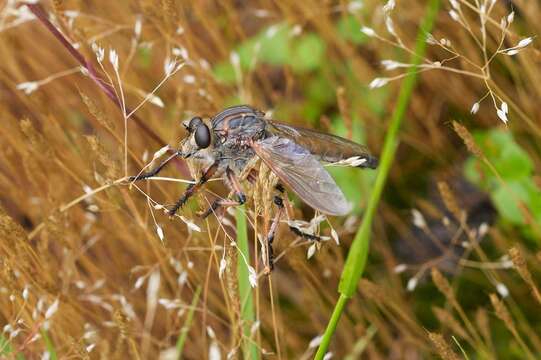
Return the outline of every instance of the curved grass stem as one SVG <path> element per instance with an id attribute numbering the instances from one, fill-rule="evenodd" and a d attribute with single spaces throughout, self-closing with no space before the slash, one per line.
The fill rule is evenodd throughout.
<path id="1" fill-rule="evenodd" d="M 399 143 L 399 130 L 406 112 L 417 79 L 417 68 L 421 64 L 426 48 L 426 34 L 430 32 L 433 26 L 439 6 L 439 0 L 430 0 L 428 7 L 417 36 L 415 52 L 411 59 L 413 66 L 401 85 L 398 101 L 392 116 L 390 125 L 386 135 L 379 168 L 373 190 L 369 199 L 363 219 L 351 246 L 342 274 L 339 286 L 340 295 L 317 352 L 315 358 L 319 360 L 324 358 L 340 317 L 343 312 L 348 299 L 355 294 L 358 282 L 362 276 L 367 260 L 372 222 L 392 163 Z"/>
<path id="2" fill-rule="evenodd" d="M 247 223 L 245 207 L 243 204 L 236 209 L 237 239 L 236 239 L 238 248 L 241 253 L 237 264 L 239 292 L 241 300 L 241 318 L 244 343 L 244 354 L 246 359 L 259 359 L 258 350 L 256 344 L 251 339 L 251 326 L 255 320 L 255 315 L 252 288 L 249 278 L 250 274 L 248 266 L 250 258 L 248 242 Z"/>

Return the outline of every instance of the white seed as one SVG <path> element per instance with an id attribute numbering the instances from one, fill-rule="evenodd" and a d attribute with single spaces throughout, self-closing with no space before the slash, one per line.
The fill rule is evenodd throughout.
<path id="1" fill-rule="evenodd" d="M 149 94 L 151 93 L 147 94 L 149 102 L 161 108 L 164 108 L 164 104 L 160 97 L 154 94 Z"/>
<path id="2" fill-rule="evenodd" d="M 376 78 L 369 84 L 369 88 L 373 89 L 382 87 L 386 85 L 389 81 L 389 79 L 385 78 Z"/>
<path id="3" fill-rule="evenodd" d="M 507 114 L 508 114 L 508 104 L 506 102 L 502 102 L 501 106 L 501 110 Z"/>
<path id="4" fill-rule="evenodd" d="M 515 55 L 519 53 L 519 50 L 517 49 L 511 49 L 505 52 L 505 54 L 509 56 L 511 56 Z"/>
<path id="5" fill-rule="evenodd" d="M 370 37 L 372 37 L 376 35 L 375 31 L 371 28 L 363 26 L 364 27 L 361 27 L 360 31 L 366 35 Z"/>
<path id="6" fill-rule="evenodd" d="M 531 37 L 527 37 L 529 38 L 525 38 L 519 41 L 518 45 L 515 47 L 522 48 L 528 46 L 531 42 L 532 44 L 533 38 Z"/>
<path id="7" fill-rule="evenodd" d="M 249 274 L 249 280 L 250 284 L 252 287 L 253 288 L 257 287 L 257 274 L 255 270 L 252 266 L 248 266 Z"/>
<path id="8" fill-rule="evenodd" d="M 489 225 L 487 223 L 483 222 L 479 227 L 478 234 L 479 238 L 480 238 L 484 237 L 489 230 Z"/>
<path id="9" fill-rule="evenodd" d="M 134 27 L 134 34 L 138 39 L 141 33 L 142 27 L 142 21 L 141 17 L 138 16 L 135 22 Z"/>
<path id="10" fill-rule="evenodd" d="M 45 314 L 45 319 L 49 319 L 50 318 L 57 312 L 59 305 L 59 301 L 57 298 L 53 303 L 47 310 Z"/>
<path id="11" fill-rule="evenodd" d="M 308 346 L 310 348 L 315 348 L 319 346 L 323 338 L 323 336 L 321 335 L 317 335 L 319 336 L 314 337 L 310 342 Z"/>
<path id="12" fill-rule="evenodd" d="M 332 238 L 336 243 L 338 245 L 340 244 L 339 239 L 339 238 L 338 234 L 334 228 L 332 228 L 331 231 L 331 236 Z"/>
<path id="13" fill-rule="evenodd" d="M 238 53 L 233 51 L 230 55 L 230 61 L 233 66 L 238 67 L 240 63 L 240 58 L 238 54 Z"/>
<path id="14" fill-rule="evenodd" d="M 507 17 L 507 23 L 510 25 L 514 20 L 515 13 L 513 10 Z"/>
<path id="15" fill-rule="evenodd" d="M 497 109 L 497 115 L 506 125 L 508 121 L 507 115 L 503 110 L 499 109 Z"/>
<path id="16" fill-rule="evenodd" d="M 224 257 L 220 260 L 219 273 L 219 277 L 221 280 L 224 271 L 225 271 L 227 264 L 227 262 Z"/>
<path id="17" fill-rule="evenodd" d="M 119 58 L 118 54 L 115 49 L 110 49 L 109 52 L 109 61 L 115 70 L 116 71 L 118 71 L 119 67 Z"/>
<path id="18" fill-rule="evenodd" d="M 19 90 L 25 91 L 23 92 L 28 95 L 30 94 L 39 88 L 39 84 L 36 82 L 25 82 L 17 84 L 16 88 Z"/>
<path id="19" fill-rule="evenodd" d="M 161 226 L 157 225 L 156 227 L 156 231 L 159 238 L 162 243 L 164 242 L 164 234 L 163 230 Z"/>
<path id="20" fill-rule="evenodd" d="M 455 21 L 460 22 L 460 17 L 458 13 L 454 10 L 450 10 L 449 13 L 450 17 Z"/>
<path id="21" fill-rule="evenodd" d="M 396 4 L 395 0 L 388 0 L 386 4 L 384 5 L 383 10 L 385 13 L 389 13 L 390 12 L 395 8 Z"/>
<path id="22" fill-rule="evenodd" d="M 140 276 L 142 277 L 138 277 L 134 285 L 134 289 L 139 289 L 144 283 L 146 279 L 146 276 Z"/>
<path id="23" fill-rule="evenodd" d="M 413 223 L 416 227 L 421 228 L 421 229 L 426 228 L 427 225 L 425 220 L 424 217 L 420 211 L 416 209 L 412 209 L 411 211 L 413 219 Z"/>
<path id="24" fill-rule="evenodd" d="M 478 102 L 477 102 L 473 104 L 470 111 L 472 115 L 473 114 L 476 114 L 478 111 L 480 107 L 480 103 Z"/>
<path id="25" fill-rule="evenodd" d="M 213 341 L 210 345 L 209 348 L 209 360 L 221 360 L 221 354 L 220 349 L 217 343 Z"/>
<path id="26" fill-rule="evenodd" d="M 184 82 L 188 84 L 193 84 L 197 81 L 196 80 L 195 76 L 191 74 L 188 74 L 183 77 Z"/>
<path id="27" fill-rule="evenodd" d="M 509 295 L 509 291 L 507 287 L 502 283 L 498 283 L 496 286 L 496 288 L 499 294 L 504 298 L 508 296 Z"/>
<path id="28" fill-rule="evenodd" d="M 460 5 L 457 0 L 449 0 L 450 3 L 453 8 L 453 9 L 458 10 L 460 9 Z"/>
<path id="29" fill-rule="evenodd" d="M 309 247 L 307 251 L 307 259 L 309 259 L 315 254 L 316 250 L 316 248 L 315 243 L 310 246 Z"/>
<path id="30" fill-rule="evenodd" d="M 414 277 L 410 279 L 409 280 L 407 284 L 407 291 L 413 291 L 416 287 L 418 283 L 418 279 L 415 277 Z"/>

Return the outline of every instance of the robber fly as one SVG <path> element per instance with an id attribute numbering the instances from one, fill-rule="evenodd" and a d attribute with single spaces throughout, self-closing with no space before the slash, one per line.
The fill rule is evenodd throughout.
<path id="1" fill-rule="evenodd" d="M 239 182 L 249 179 L 255 163 L 261 159 L 280 181 L 277 187 L 283 193 L 282 184 L 289 188 L 311 207 L 329 215 L 346 215 L 350 210 L 350 206 L 340 189 L 321 163 L 337 163 L 352 158 L 359 168 L 377 168 L 377 159 L 363 146 L 343 138 L 313 130 L 296 127 L 265 118 L 263 112 L 246 105 L 229 107 L 208 120 L 196 117 L 183 123 L 189 134 L 181 142 L 178 150 L 166 160 L 152 171 L 138 175 L 130 180 L 140 180 L 154 176 L 173 158 L 177 156 L 186 159 L 191 159 L 190 163 L 196 164 L 201 175 L 194 183 L 189 185 L 184 193 L 173 206 L 167 210 L 172 217 L 210 178 L 223 176 L 226 184 L 237 199 L 216 200 L 202 216 L 206 217 L 219 207 L 242 204 L 247 200 Z M 281 212 L 279 211 L 272 224 L 268 240 L 271 244 Z M 279 208 L 283 209 L 282 199 L 275 197 L 274 202 Z"/>

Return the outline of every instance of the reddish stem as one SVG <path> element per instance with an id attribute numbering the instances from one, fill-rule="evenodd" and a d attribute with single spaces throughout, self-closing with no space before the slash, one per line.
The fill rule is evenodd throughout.
<path id="1" fill-rule="evenodd" d="M 91 62 L 84 57 L 50 21 L 46 12 L 40 4 L 27 4 L 28 7 L 38 19 L 57 39 L 80 64 L 83 67 L 87 70 L 90 77 L 106 95 L 114 103 L 122 110 L 122 104 L 115 92 L 114 88 L 99 77 Z M 137 115 L 133 114 L 129 118 L 134 120 L 137 125 L 150 137 L 161 146 L 166 143 L 161 137 L 144 123 Z M 173 160 L 181 172 L 186 175 L 188 172 L 184 164 L 177 159 Z M 132 111 L 126 107 L 124 116 L 127 116 Z"/>

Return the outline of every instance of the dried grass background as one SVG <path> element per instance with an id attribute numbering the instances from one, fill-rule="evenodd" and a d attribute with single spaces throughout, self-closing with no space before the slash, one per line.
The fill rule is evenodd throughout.
<path id="1" fill-rule="evenodd" d="M 235 262 L 238 255 L 223 233 L 234 234 L 229 214 L 219 225 L 215 217 L 203 222 L 195 214 L 214 196 L 206 191 L 181 211 L 204 232 L 190 231 L 185 223 L 154 210 L 142 193 L 125 185 L 114 185 L 66 209 L 66 205 L 86 192 L 125 177 L 123 114 L 78 67 L 77 62 L 40 22 L 34 19 L 18 23 L 28 11 L 21 8 L 22 2 L 9 0 L 1 5 L 0 26 L 0 274 L 0 323 L 13 351 L 3 356 L 15 359 L 15 351 L 32 360 L 53 349 L 59 358 L 175 358 L 174 346 L 186 321 L 196 289 L 202 287 L 183 353 L 185 359 L 241 357 L 242 336 Z M 471 152 L 471 130 L 501 127 L 512 134 L 534 163 L 533 179 L 540 187 L 541 57 L 536 40 L 515 57 L 503 55 L 492 65 L 490 81 L 439 69 L 422 72 L 408 112 L 399 150 L 376 222 L 367 273 L 341 321 L 330 349 L 335 357 L 413 359 L 437 356 L 456 359 L 462 351 L 484 358 L 523 358 L 541 353 L 538 278 L 540 268 L 538 219 L 530 219 L 535 241 L 528 241 L 517 227 L 493 223 L 479 248 L 467 254 L 478 268 L 426 261 L 425 271 L 396 274 L 396 267 L 405 260 L 395 258 L 393 243 L 400 241 L 415 262 L 423 251 L 412 233 L 411 208 L 419 208 L 426 217 L 442 219 L 441 197 L 457 230 L 464 231 L 468 193 L 450 180 Z M 186 64 L 156 91 L 164 106 L 147 103 L 136 112 L 141 121 L 164 142 L 159 142 L 132 119 L 128 119 L 127 175 L 135 175 L 165 143 L 175 147 L 185 133 L 180 122 L 194 115 L 212 115 L 231 103 L 242 102 L 273 112 L 278 119 L 331 132 L 331 115 L 341 115 L 346 128 L 361 120 L 367 145 L 378 155 L 394 103 L 397 82 L 391 82 L 383 89 L 368 90 L 370 82 L 384 73 L 380 59 L 403 59 L 399 48 L 373 38 L 360 45 L 345 39 L 336 32 L 336 23 L 351 11 L 360 23 L 385 34 L 385 14 L 378 1 L 364 1 L 360 11 L 346 1 L 87 1 L 43 1 L 43 5 L 69 40 L 99 69 L 91 44 L 96 42 L 107 51 L 103 66 L 115 77 L 107 55 L 112 48 L 119 54 L 120 76 L 127 105 L 132 109 L 164 78 L 164 62 L 180 49 L 179 63 Z M 296 238 L 283 226 L 279 229 L 277 251 L 286 251 L 272 274 L 272 295 L 267 277 L 260 277 L 255 290 L 257 322 L 253 325 L 254 340 L 265 358 L 310 358 L 333 308 L 341 268 L 360 218 L 354 215 L 346 219 L 331 219 L 342 243 L 326 242 L 312 259 L 306 260 L 307 244 L 290 246 Z M 314 110 L 307 91 L 313 73 L 298 74 L 288 65 L 256 64 L 251 71 L 243 71 L 234 84 L 221 82 L 212 70 L 220 63 L 235 61 L 235 48 L 259 32 L 282 22 L 317 35 L 325 44 L 325 65 L 319 73 L 331 98 Z M 541 33 L 540 8 L 536 1 L 497 1 L 491 14 L 496 24 L 514 8 L 516 15 L 505 41 L 508 48 L 523 38 Z M 432 36 L 449 39 L 455 48 L 482 65 L 482 55 L 466 30 L 446 13 L 453 5 L 444 2 Z M 425 4 L 404 0 L 393 10 L 394 28 L 405 45 L 411 47 Z M 157 181 L 138 185 L 160 203 L 171 203 L 183 192 L 183 184 Z M 474 117 L 469 108 L 486 93 L 487 83 L 509 106 L 509 124 L 504 126 L 490 100 L 485 100 Z M 488 48 L 496 49 L 502 32 L 495 26 L 486 28 Z M 164 176 L 190 180 L 181 163 L 164 170 Z M 476 1 L 460 1 L 468 20 L 475 24 Z M 439 46 L 431 46 L 427 57 L 437 61 L 449 56 Z M 300 203 L 295 212 L 296 219 L 309 220 L 314 213 Z M 53 77 L 26 95 L 22 84 Z M 455 69 L 475 71 L 459 57 L 451 62 Z M 229 263 L 221 278 L 218 271 L 223 252 Z M 224 195 L 223 186 L 212 182 L 208 189 Z M 138 18 L 143 23 L 139 39 L 133 33 Z M 164 242 L 157 236 L 154 218 L 164 231 Z M 428 189 L 437 181 L 444 181 L 434 196 Z"/>

